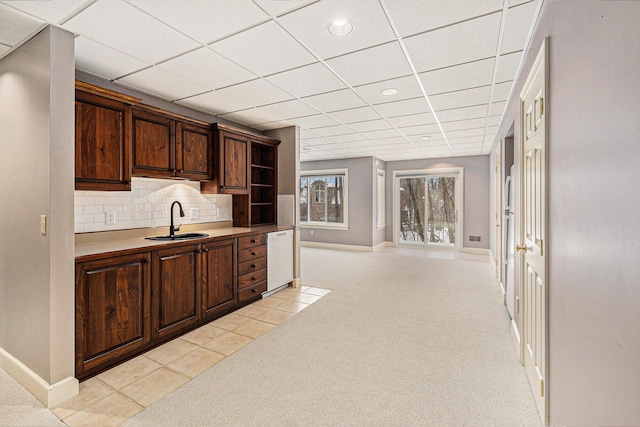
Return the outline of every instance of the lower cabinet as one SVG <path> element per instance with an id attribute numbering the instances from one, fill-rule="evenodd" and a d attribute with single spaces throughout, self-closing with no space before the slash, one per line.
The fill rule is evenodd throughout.
<path id="1" fill-rule="evenodd" d="M 189 244 L 125 255 L 110 255 L 100 259 L 76 263 L 76 378 L 84 379 L 168 339 L 238 308 L 237 238 L 223 240 L 197 244 Z M 247 287 L 242 292 L 243 300 L 255 299 L 264 291 L 257 289 L 252 292 Z"/>
<path id="2" fill-rule="evenodd" d="M 232 309 L 237 304 L 236 253 L 237 246 L 235 238 L 225 241 L 206 244 L 202 244 L 202 313 L 204 318 L 211 318 L 222 312 Z"/>
<path id="3" fill-rule="evenodd" d="M 153 311 L 152 315 L 153 337 L 162 337 L 178 331 L 196 323 L 200 317 L 200 265 L 199 258 L 201 246 L 197 244 L 162 250 L 154 251 L 152 261 L 153 268 L 152 287 L 153 297 L 152 301 Z"/>
<path id="4" fill-rule="evenodd" d="M 150 305 L 150 253 L 139 253 L 134 255 L 120 256 L 77 264 L 76 269 L 76 376 L 81 379 L 106 363 L 121 356 L 135 352 L 151 341 Z"/>

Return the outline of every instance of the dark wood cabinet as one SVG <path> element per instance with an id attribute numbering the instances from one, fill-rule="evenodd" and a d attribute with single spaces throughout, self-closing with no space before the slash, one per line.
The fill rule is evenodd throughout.
<path id="1" fill-rule="evenodd" d="M 236 239 L 227 240 L 202 245 L 202 288 L 203 316 L 207 318 L 232 308 L 236 305 L 237 301 L 236 270 Z"/>
<path id="2" fill-rule="evenodd" d="M 132 175 L 137 176 L 167 178 L 187 178 L 201 180 L 211 180 L 213 176 L 213 143 L 211 127 L 205 123 L 193 122 L 186 119 L 178 119 L 174 116 L 146 107 L 135 107 L 132 112 Z"/>
<path id="3" fill-rule="evenodd" d="M 225 193 L 233 195 L 232 205 L 234 226 L 245 227 L 277 224 L 277 148 L 280 141 L 260 135 L 254 134 L 222 124 L 214 124 L 214 149 L 219 155 L 218 171 L 211 182 L 203 183 L 201 189 L 203 193 Z"/>
<path id="4" fill-rule="evenodd" d="M 115 191 L 130 190 L 131 186 L 130 176 L 131 172 L 130 157 L 131 119 L 131 104 L 140 101 L 138 99 L 80 82 L 76 82 L 75 103 L 75 190 L 90 190 Z"/>
<path id="5" fill-rule="evenodd" d="M 152 261 L 153 267 L 152 290 L 153 294 L 152 307 L 152 336 L 157 337 L 162 337 L 181 330 L 197 322 L 200 317 L 200 301 L 201 295 L 200 278 L 201 274 L 199 258 L 200 254 L 200 246 L 196 244 L 154 251 Z"/>
<path id="6" fill-rule="evenodd" d="M 90 374 L 106 362 L 137 351 L 151 340 L 150 311 L 150 253 L 140 253 L 80 263 L 76 264 L 76 377 L 82 378 Z"/>
<path id="7" fill-rule="evenodd" d="M 176 150 L 176 177 L 193 179 L 198 180 L 211 180 L 213 177 L 213 140 L 211 126 L 206 126 L 177 121 L 176 124 L 176 136 L 175 140 Z"/>
<path id="8" fill-rule="evenodd" d="M 260 298 L 262 293 L 266 291 L 267 287 L 267 233 L 260 233 L 238 239 L 238 301 L 239 305 L 245 305 Z"/>

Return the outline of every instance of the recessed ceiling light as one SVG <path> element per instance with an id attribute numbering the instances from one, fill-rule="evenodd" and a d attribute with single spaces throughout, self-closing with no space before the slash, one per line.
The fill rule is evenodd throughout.
<path id="1" fill-rule="evenodd" d="M 344 19 L 340 19 L 334 21 L 329 24 L 328 30 L 332 35 L 337 36 L 342 36 L 350 34 L 353 30 L 353 26 L 350 22 Z"/>
<path id="2" fill-rule="evenodd" d="M 431 139 L 431 136 L 427 135 L 420 137 L 421 140 L 427 140 Z"/>
<path id="3" fill-rule="evenodd" d="M 382 93 L 383 95 L 388 96 L 394 95 L 398 93 L 398 90 L 393 88 L 389 88 L 382 91 Z"/>

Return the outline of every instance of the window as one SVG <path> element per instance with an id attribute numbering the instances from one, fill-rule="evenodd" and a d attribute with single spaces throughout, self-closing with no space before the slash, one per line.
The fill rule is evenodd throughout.
<path id="1" fill-rule="evenodd" d="M 300 210 L 302 226 L 338 228 L 347 228 L 347 169 L 338 170 L 306 171 L 301 172 L 300 187 Z"/>
<path id="2" fill-rule="evenodd" d="M 377 170 L 376 185 L 376 210 L 377 228 L 379 229 L 385 227 L 385 171 L 381 170 Z"/>

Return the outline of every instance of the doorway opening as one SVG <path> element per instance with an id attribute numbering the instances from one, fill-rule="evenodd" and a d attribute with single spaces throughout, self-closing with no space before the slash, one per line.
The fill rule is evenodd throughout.
<path id="1" fill-rule="evenodd" d="M 462 193 L 461 187 L 462 171 L 460 167 L 455 169 L 418 171 L 394 171 L 394 207 L 394 241 L 396 245 L 404 246 L 423 247 L 459 250 L 461 245 L 462 227 L 461 215 Z"/>

